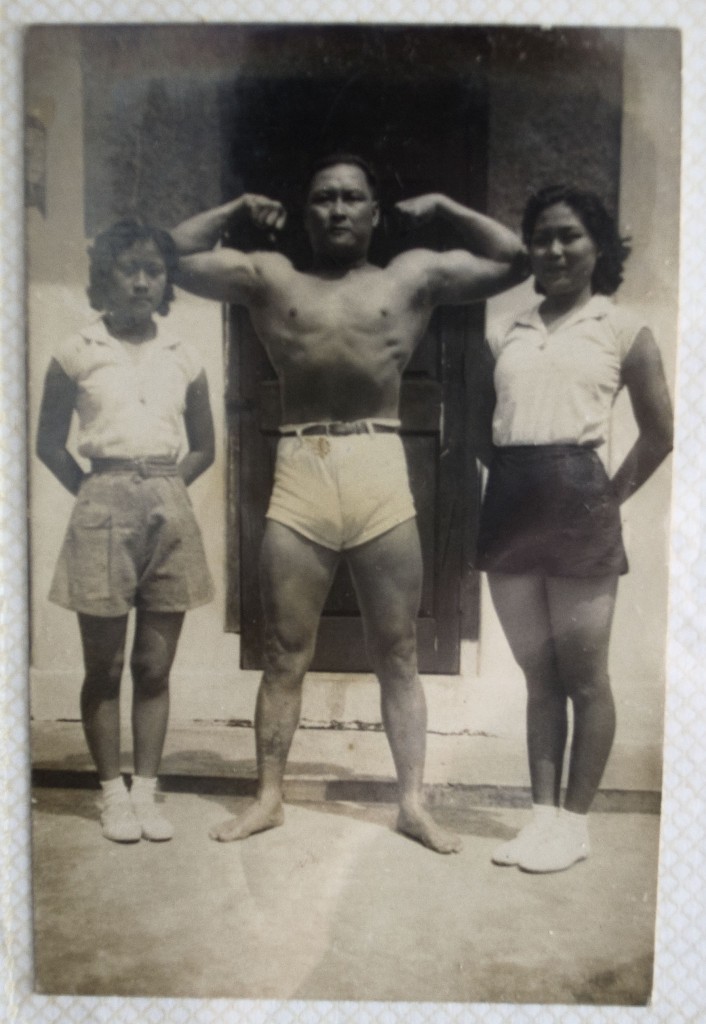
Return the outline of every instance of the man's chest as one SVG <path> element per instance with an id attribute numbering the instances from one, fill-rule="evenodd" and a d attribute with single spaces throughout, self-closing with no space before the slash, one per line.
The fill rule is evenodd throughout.
<path id="1" fill-rule="evenodd" d="M 405 331 L 415 317 L 410 299 L 405 290 L 385 271 L 377 269 L 369 274 L 348 276 L 338 280 L 329 280 L 307 275 L 300 275 L 286 286 L 273 290 L 262 317 L 268 319 L 272 328 L 293 336 L 315 335 L 320 338 L 335 335 L 354 341 L 362 335 L 371 339 Z"/>

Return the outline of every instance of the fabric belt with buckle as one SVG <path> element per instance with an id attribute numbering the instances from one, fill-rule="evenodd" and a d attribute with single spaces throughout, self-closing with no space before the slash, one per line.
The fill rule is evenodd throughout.
<path id="1" fill-rule="evenodd" d="M 336 421 L 308 424 L 291 428 L 286 426 L 280 429 L 280 435 L 285 437 L 296 436 L 348 436 L 357 434 L 376 433 L 397 433 L 399 429 L 398 425 L 391 423 L 385 423 L 368 420 L 346 422 Z"/>
<path id="2" fill-rule="evenodd" d="M 91 471 L 96 474 L 107 473 L 136 473 L 143 477 L 178 476 L 178 469 L 176 461 L 170 459 L 148 458 L 141 459 L 102 458 L 91 460 Z"/>

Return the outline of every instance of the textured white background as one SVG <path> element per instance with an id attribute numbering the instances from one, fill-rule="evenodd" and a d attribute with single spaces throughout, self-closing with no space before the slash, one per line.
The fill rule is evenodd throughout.
<path id="1" fill-rule="evenodd" d="M 0 255 L 2 345 L 0 356 L 0 687 L 0 1022 L 134 1024 L 320 1024 L 380 1024 L 439 1024 L 481 1021 L 491 1024 L 532 1021 L 538 1024 L 633 1021 L 676 1024 L 706 1021 L 706 835 L 704 798 L 706 729 L 705 645 L 702 626 L 706 584 L 701 546 L 704 536 L 704 469 L 706 446 L 705 370 L 706 166 L 706 21 L 701 0 L 477 0 L 472 4 L 447 0 L 271 0 L 266 10 L 254 2 L 187 3 L 182 0 L 88 0 L 84 3 L 56 0 L 6 0 L 0 14 L 0 201 L 2 205 Z M 30 23 L 80 22 L 203 21 L 440 22 L 679 27 L 683 32 L 684 81 L 681 330 L 677 403 L 678 419 L 671 566 L 671 606 L 661 866 L 654 1001 L 649 1009 L 483 1005 L 266 1002 L 53 997 L 31 995 L 31 905 L 29 855 L 25 579 L 25 437 L 21 151 L 21 27 Z"/>

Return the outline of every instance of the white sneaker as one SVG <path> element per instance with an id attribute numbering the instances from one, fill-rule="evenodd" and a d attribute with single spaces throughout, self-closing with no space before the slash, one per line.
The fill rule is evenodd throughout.
<path id="1" fill-rule="evenodd" d="M 590 855 L 590 845 L 587 833 L 578 832 L 575 828 L 567 827 L 559 817 L 555 822 L 551 832 L 547 834 L 538 842 L 523 852 L 518 861 L 518 865 L 521 870 L 532 873 L 547 873 L 564 871 Z"/>
<path id="2" fill-rule="evenodd" d="M 150 841 L 161 842 L 171 840 L 174 834 L 174 828 L 172 824 L 163 814 L 153 799 L 138 799 L 131 797 L 132 808 L 143 838 Z"/>
<path id="3" fill-rule="evenodd" d="M 136 818 L 131 804 L 126 794 L 124 799 L 110 800 L 103 804 L 100 817 L 103 836 L 111 841 L 126 843 L 137 842 L 141 838 L 142 830 L 140 825 Z"/>
<path id="4" fill-rule="evenodd" d="M 515 837 L 496 848 L 491 857 L 492 863 L 501 866 L 517 866 L 524 854 L 528 852 L 539 842 L 543 839 L 556 823 L 556 816 L 548 813 L 534 816 L 520 831 Z"/>

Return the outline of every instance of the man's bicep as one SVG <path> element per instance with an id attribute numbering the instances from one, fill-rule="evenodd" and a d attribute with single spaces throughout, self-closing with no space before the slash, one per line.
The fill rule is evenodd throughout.
<path id="1" fill-rule="evenodd" d="M 181 258 L 175 281 L 180 287 L 199 296 L 220 301 L 247 305 L 251 302 L 257 291 L 260 277 L 253 257 L 237 250 L 225 248 Z"/>
<path id="2" fill-rule="evenodd" d="M 448 252 L 431 254 L 429 269 L 430 288 L 435 304 L 466 304 L 478 301 L 482 301 L 519 283 L 521 278 L 513 264 L 494 261 L 473 255 L 464 250 L 453 250 Z"/>

